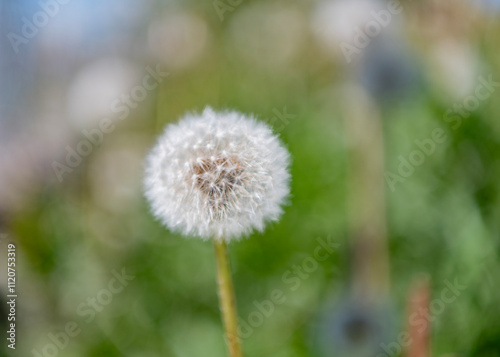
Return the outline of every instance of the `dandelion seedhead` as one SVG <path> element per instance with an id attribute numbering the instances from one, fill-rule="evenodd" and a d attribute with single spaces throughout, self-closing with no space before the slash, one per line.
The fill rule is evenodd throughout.
<path id="1" fill-rule="evenodd" d="M 288 172 L 289 154 L 268 126 L 240 113 L 230 111 L 217 113 L 208 107 L 201 115 L 188 114 L 179 123 L 168 126 L 146 159 L 145 194 L 155 216 L 170 229 L 188 235 L 192 235 L 207 239 L 212 238 L 230 240 L 239 238 L 250 233 L 254 229 L 261 231 L 267 221 L 276 221 L 282 213 L 281 206 L 285 201 L 289 193 L 289 182 L 290 176 Z"/>

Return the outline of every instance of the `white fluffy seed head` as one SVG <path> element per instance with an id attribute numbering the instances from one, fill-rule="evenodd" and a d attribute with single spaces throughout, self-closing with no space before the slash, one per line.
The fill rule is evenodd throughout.
<path id="1" fill-rule="evenodd" d="M 288 197 L 290 176 L 288 171 L 289 153 L 267 125 L 243 114 L 231 111 L 217 113 L 208 107 L 200 114 L 187 114 L 179 123 L 168 125 L 146 159 L 145 180 L 145 194 L 154 215 L 171 230 L 190 236 L 197 236 L 206 240 L 211 238 L 229 241 L 247 235 L 255 229 L 262 231 L 266 222 L 278 220 L 282 213 L 282 205 Z"/>

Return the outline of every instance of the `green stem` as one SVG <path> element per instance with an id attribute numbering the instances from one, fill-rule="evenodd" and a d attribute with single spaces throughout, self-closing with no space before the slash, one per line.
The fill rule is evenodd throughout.
<path id="1" fill-rule="evenodd" d="M 241 357 L 243 356 L 238 335 L 238 325 L 236 305 L 233 285 L 231 275 L 227 251 L 227 245 L 223 239 L 220 240 L 214 239 L 214 243 L 217 269 L 217 276 L 219 299 L 220 307 L 226 335 L 226 342 L 228 346 L 230 357 Z"/>

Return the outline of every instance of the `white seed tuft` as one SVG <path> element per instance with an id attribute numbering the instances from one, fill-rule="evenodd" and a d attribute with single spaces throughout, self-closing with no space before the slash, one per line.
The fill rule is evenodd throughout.
<path id="1" fill-rule="evenodd" d="M 145 195 L 151 206 L 153 214 L 170 229 L 191 236 L 197 236 L 205 240 L 212 238 L 229 241 L 249 234 L 254 230 L 263 231 L 266 222 L 278 220 L 282 213 L 282 206 L 289 194 L 289 154 L 280 141 L 266 124 L 237 112 L 229 111 L 216 113 L 208 107 L 201 114 L 187 114 L 179 123 L 168 125 L 147 157 L 144 182 L 145 188 Z"/>

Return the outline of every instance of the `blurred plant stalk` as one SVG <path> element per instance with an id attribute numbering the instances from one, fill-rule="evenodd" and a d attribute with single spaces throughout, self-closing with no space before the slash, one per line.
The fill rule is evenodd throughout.
<path id="1" fill-rule="evenodd" d="M 222 239 L 213 239 L 214 243 L 217 269 L 217 275 L 219 302 L 226 336 L 226 341 L 229 351 L 230 357 L 243 357 L 240 342 L 238 335 L 238 321 L 235 296 L 227 250 L 227 243 Z"/>
<path id="2" fill-rule="evenodd" d="M 350 91 L 349 95 L 346 120 L 346 129 L 349 146 L 350 165 L 348 175 L 349 186 L 348 191 L 350 227 L 352 250 L 352 292 L 355 297 L 367 302 L 375 302 L 385 300 L 388 296 L 390 283 L 388 262 L 384 181 L 384 145 L 382 125 L 378 107 L 368 94 L 359 88 L 355 88 L 354 92 Z"/>
<path id="3" fill-rule="evenodd" d="M 408 319 L 408 333 L 410 342 L 406 350 L 406 357 L 430 357 L 430 328 L 431 324 L 429 323 L 425 324 L 423 330 L 419 325 L 411 323 L 411 316 L 420 314 L 423 311 L 429 311 L 430 299 L 430 293 L 429 280 L 426 278 L 421 278 L 414 283 L 408 297 L 407 307 Z"/>

